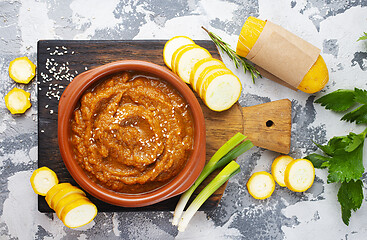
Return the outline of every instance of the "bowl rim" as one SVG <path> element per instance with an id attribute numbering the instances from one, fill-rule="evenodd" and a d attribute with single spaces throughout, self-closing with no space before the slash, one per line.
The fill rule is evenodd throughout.
<path id="1" fill-rule="evenodd" d="M 126 207 L 138 207 L 150 205 L 167 199 L 182 193 L 188 189 L 196 180 L 200 174 L 205 164 L 205 148 L 206 140 L 204 116 L 200 104 L 191 90 L 178 76 L 166 68 L 150 62 L 135 60 L 122 60 L 103 65 L 80 74 L 73 79 L 66 88 L 61 97 L 59 102 L 58 117 L 58 141 L 61 155 L 66 167 L 74 179 L 82 188 L 95 197 L 105 202 L 115 205 Z M 186 164 L 179 174 L 166 184 L 159 188 L 145 193 L 134 194 L 120 193 L 110 190 L 99 185 L 91 180 L 73 158 L 73 155 L 69 140 L 70 134 L 70 126 L 72 114 L 83 93 L 95 83 L 107 76 L 126 70 L 133 70 L 145 72 L 152 74 L 170 83 L 185 99 L 190 106 L 194 122 L 194 142 L 193 151 Z"/>

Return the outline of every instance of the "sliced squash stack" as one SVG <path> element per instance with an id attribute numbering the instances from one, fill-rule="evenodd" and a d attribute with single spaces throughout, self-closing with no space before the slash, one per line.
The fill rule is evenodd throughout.
<path id="1" fill-rule="evenodd" d="M 276 182 L 282 187 L 287 187 L 289 190 L 297 192 L 303 192 L 309 189 L 313 185 L 315 174 L 315 170 L 313 164 L 309 160 L 305 159 L 295 159 L 290 156 L 284 155 L 280 155 L 274 160 L 271 168 L 272 174 Z"/>
<path id="2" fill-rule="evenodd" d="M 190 83 L 190 78 L 191 72 L 194 66 L 198 61 L 202 59 L 211 57 L 210 53 L 205 49 L 197 45 L 192 45 L 191 47 L 187 48 L 179 53 L 177 56 L 175 64 L 175 70 L 176 72 L 185 83 Z"/>
<path id="3" fill-rule="evenodd" d="M 303 192 L 309 189 L 313 184 L 315 176 L 315 170 L 313 164 L 309 160 L 305 159 L 295 159 L 290 156 L 286 155 L 279 155 L 273 162 L 271 168 L 271 174 L 263 171 L 254 173 L 250 178 L 247 183 L 247 187 L 250 195 L 256 199 L 265 199 L 271 196 L 275 188 L 275 181 L 282 187 L 286 187 L 290 190 L 296 192 Z"/>
<path id="4" fill-rule="evenodd" d="M 32 187 L 37 194 L 44 196 L 48 204 L 56 213 L 58 217 L 64 224 L 66 226 L 70 228 L 75 228 L 83 226 L 87 224 L 93 220 L 97 213 L 97 207 L 88 199 L 83 191 L 69 183 L 58 183 L 58 179 L 55 172 L 45 166 L 34 171 L 30 179 Z"/>
<path id="5" fill-rule="evenodd" d="M 164 61 L 167 66 L 171 69 L 172 69 L 172 65 L 171 64 L 173 53 L 179 48 L 185 45 L 191 44 L 195 44 L 194 41 L 187 37 L 183 36 L 178 36 L 171 38 L 165 45 L 163 52 Z"/>
<path id="6" fill-rule="evenodd" d="M 219 60 L 213 58 L 207 50 L 197 45 L 189 38 L 182 36 L 178 36 L 169 40 L 165 45 L 163 52 L 164 63 L 186 83 L 191 85 L 192 89 L 197 92 L 206 105 L 212 110 L 217 111 L 223 111 L 230 108 L 239 99 L 242 89 L 242 87 L 239 79 Z"/>
<path id="7" fill-rule="evenodd" d="M 224 68 L 225 66 L 223 62 L 217 59 L 215 59 L 211 57 L 207 58 L 205 58 L 197 62 L 194 66 L 191 72 L 190 79 L 190 83 L 192 87 L 195 91 L 198 91 L 196 87 L 197 85 L 197 83 L 202 72 L 208 68 L 208 67 L 215 66 L 223 67 Z"/>

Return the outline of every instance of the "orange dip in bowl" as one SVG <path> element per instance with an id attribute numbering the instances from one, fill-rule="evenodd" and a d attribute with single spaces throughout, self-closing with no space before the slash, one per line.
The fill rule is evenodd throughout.
<path id="1" fill-rule="evenodd" d="M 191 111 L 188 104 L 175 88 L 165 81 L 151 75 L 140 72 L 125 71 L 102 79 L 99 84 L 85 92 L 82 96 L 79 105 L 74 111 L 71 123 L 71 143 L 75 158 L 81 167 L 93 181 L 106 188 L 120 193 L 137 193 L 148 192 L 164 185 L 174 178 L 184 167 L 193 150 L 194 140 L 194 126 Z"/>

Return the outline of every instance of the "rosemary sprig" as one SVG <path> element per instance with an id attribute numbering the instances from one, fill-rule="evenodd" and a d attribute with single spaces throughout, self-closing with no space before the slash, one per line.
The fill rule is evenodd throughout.
<path id="1" fill-rule="evenodd" d="M 230 45 L 226 43 L 217 35 L 212 32 L 208 31 L 205 27 L 201 27 L 207 32 L 209 36 L 216 45 L 232 59 L 234 63 L 236 68 L 239 68 L 240 65 L 242 65 L 245 73 L 248 71 L 250 72 L 253 82 L 255 83 L 255 78 L 259 77 L 261 78 L 262 77 L 258 70 L 252 65 L 245 60 L 246 59 L 240 56 L 232 49 Z"/>

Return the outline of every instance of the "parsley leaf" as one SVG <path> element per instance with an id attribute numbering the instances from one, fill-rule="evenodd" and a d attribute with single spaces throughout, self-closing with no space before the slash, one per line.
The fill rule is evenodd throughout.
<path id="1" fill-rule="evenodd" d="M 367 33 L 365 32 L 364 31 L 364 36 L 361 36 L 357 41 L 363 40 L 367 40 Z"/>
<path id="2" fill-rule="evenodd" d="M 328 179 L 328 183 L 335 182 L 348 182 L 351 180 L 357 180 L 362 177 L 363 172 L 364 174 L 363 159 L 362 160 L 363 152 L 363 144 L 360 144 L 354 151 L 348 152 L 343 149 L 337 149 L 336 153 L 333 157 L 329 158 L 328 164 L 329 172 Z"/>
<path id="3" fill-rule="evenodd" d="M 362 89 L 355 88 L 354 90 L 339 89 L 320 98 L 314 102 L 319 103 L 326 108 L 336 112 L 343 111 L 347 110 L 356 104 L 362 104 L 357 108 L 344 115 L 341 119 L 350 122 L 356 122 L 356 124 L 367 123 L 367 91 Z"/>
<path id="4" fill-rule="evenodd" d="M 334 137 L 326 144 L 328 145 L 323 145 L 315 143 L 315 145 L 319 148 L 326 154 L 329 156 L 333 156 L 337 148 L 340 148 L 339 144 L 343 142 L 339 141 L 343 139 L 343 137 Z"/>
<path id="5" fill-rule="evenodd" d="M 361 206 L 363 201 L 363 184 L 361 180 L 356 180 L 358 181 L 343 182 L 339 190 L 337 195 L 338 197 L 338 201 L 339 201 L 341 205 L 342 217 L 343 222 L 347 225 L 349 225 L 349 220 L 351 216 L 351 211 L 353 210 L 354 211 L 358 210 Z"/>
<path id="6" fill-rule="evenodd" d="M 355 88 L 354 93 L 355 96 L 354 101 L 359 103 L 362 104 L 367 104 L 367 91 L 362 89 Z"/>
<path id="7" fill-rule="evenodd" d="M 364 142 L 367 132 L 367 127 L 361 134 L 350 133 L 346 136 L 336 137 L 330 139 L 326 145 L 315 144 L 323 151 L 326 156 L 314 153 L 307 156 L 305 158 L 311 161 L 315 168 L 328 168 L 327 183 L 338 182 L 342 183 L 338 193 L 338 200 L 341 205 L 343 222 L 348 225 L 351 214 L 351 210 L 355 211 L 361 207 L 363 197 L 361 177 L 364 172 L 363 159 L 363 148 Z"/>
<path id="8" fill-rule="evenodd" d="M 304 158 L 310 160 L 313 164 L 315 168 L 326 168 L 326 166 L 329 160 L 329 158 L 315 153 L 313 153 L 309 155 Z"/>
<path id="9" fill-rule="evenodd" d="M 355 95 L 353 90 L 339 89 L 320 98 L 315 101 L 315 103 L 319 103 L 327 109 L 328 109 L 339 112 L 340 111 L 344 111 L 348 109 L 354 105 L 355 103 L 354 99 Z"/>
<path id="10" fill-rule="evenodd" d="M 349 122 L 354 122 L 355 120 L 356 124 L 364 123 L 367 123 L 367 105 L 362 105 L 356 109 L 344 115 L 341 119 Z"/>
<path id="11" fill-rule="evenodd" d="M 324 157 L 320 155 L 310 155 L 305 158 L 309 159 L 313 163 L 315 168 L 323 168 L 328 167 L 329 171 L 328 179 L 328 183 L 335 182 L 348 182 L 351 180 L 356 180 L 360 179 L 364 171 L 363 160 L 363 145 L 365 136 L 367 132 L 367 127 L 366 130 L 360 134 L 350 133 L 349 135 L 341 137 L 335 137 L 329 140 L 328 145 L 317 145 L 323 152 L 330 157 Z"/>
<path id="12" fill-rule="evenodd" d="M 343 139 L 347 144 L 347 145 L 344 149 L 346 150 L 344 151 L 350 152 L 354 151 L 356 148 L 362 145 L 363 148 L 364 137 L 365 139 L 365 134 L 362 134 L 364 133 L 358 135 L 354 133 L 350 133 L 348 136 L 348 138 Z"/>

